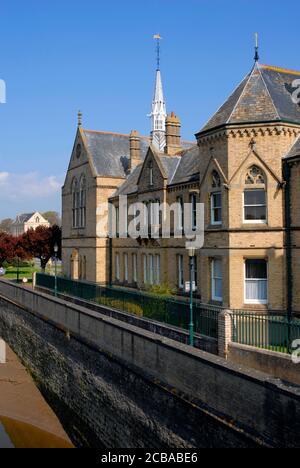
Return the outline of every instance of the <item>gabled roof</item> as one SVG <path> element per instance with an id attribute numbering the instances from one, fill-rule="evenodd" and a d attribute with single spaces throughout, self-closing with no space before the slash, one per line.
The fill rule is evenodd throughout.
<path id="1" fill-rule="evenodd" d="M 180 163 L 181 157 L 182 156 L 160 156 L 160 160 L 162 164 L 169 184 L 172 180 Z"/>
<path id="2" fill-rule="evenodd" d="M 128 175 L 130 156 L 130 134 L 123 134 L 103 132 L 94 131 L 82 129 L 82 133 L 94 168 L 97 176 L 108 177 L 124 178 Z M 141 160 L 143 161 L 147 154 L 151 141 L 150 137 L 140 136 Z M 182 147 L 185 148 L 192 146 L 193 142 L 182 141 Z"/>
<path id="3" fill-rule="evenodd" d="M 152 151 L 155 155 L 163 169 L 164 173 L 163 175 L 168 179 L 168 185 L 172 185 L 191 182 L 199 180 L 199 146 L 194 146 L 184 151 L 180 155 L 174 156 L 166 156 L 162 154 L 158 154 Z M 113 195 L 113 197 L 117 197 L 121 195 L 127 195 L 136 193 L 138 190 L 138 184 L 143 166 L 143 164 L 139 164 L 129 175 L 126 180 Z"/>
<path id="4" fill-rule="evenodd" d="M 138 181 L 144 164 L 140 164 L 140 165 L 133 169 L 133 170 L 129 175 L 126 180 L 117 190 L 113 195 L 112 197 L 117 197 L 121 195 L 129 195 L 137 192 L 138 188 Z"/>
<path id="5" fill-rule="evenodd" d="M 35 212 L 31 213 L 26 213 L 17 215 L 17 216 L 13 224 L 22 224 L 27 222 L 34 216 Z"/>
<path id="6" fill-rule="evenodd" d="M 130 135 L 125 134 L 109 133 L 85 130 L 82 130 L 88 151 L 92 161 L 95 171 L 98 176 L 108 177 L 125 178 L 128 173 L 130 154 Z M 140 139 L 141 155 L 142 160 L 144 160 L 150 144 L 150 138 L 142 137 Z"/>
<path id="7" fill-rule="evenodd" d="M 181 157 L 180 162 L 174 175 L 170 183 L 175 184 L 186 183 L 195 181 L 199 179 L 199 162 L 200 158 L 199 151 L 199 147 L 195 146 L 183 152 Z"/>
<path id="8" fill-rule="evenodd" d="M 295 143 L 290 150 L 286 156 L 285 159 L 289 159 L 297 157 L 300 157 L 300 136 L 299 136 L 296 141 Z"/>
<path id="9" fill-rule="evenodd" d="M 36 211 L 36 212 L 29 213 L 25 213 L 17 215 L 16 218 L 13 223 L 15 225 L 23 224 L 28 222 L 35 216 L 40 218 L 40 221 L 44 222 L 48 222 L 48 220 L 44 218 L 44 216 L 40 213 Z"/>
<path id="10" fill-rule="evenodd" d="M 293 82 L 300 78 L 300 72 L 296 72 L 266 65 L 261 65 L 257 63 L 252 70 L 240 84 L 233 93 L 214 115 L 199 133 L 206 132 L 221 126 L 247 123 L 280 122 L 286 122 L 300 124 L 300 104 L 293 102 L 292 96 L 297 87 L 293 86 Z"/>

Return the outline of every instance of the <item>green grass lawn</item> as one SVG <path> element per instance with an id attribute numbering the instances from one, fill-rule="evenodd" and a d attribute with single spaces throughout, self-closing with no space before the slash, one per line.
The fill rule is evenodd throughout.
<path id="1" fill-rule="evenodd" d="M 25 278 L 27 279 L 29 283 L 32 282 L 32 274 L 35 272 L 41 272 L 41 269 L 37 267 L 26 266 L 24 267 L 20 267 L 19 270 L 19 277 L 20 283 L 24 277 Z M 9 266 L 11 267 L 6 268 L 6 273 L 4 277 L 6 279 L 13 281 L 17 280 L 17 271 L 18 271 L 17 267 Z M 46 270 L 47 275 L 48 274 L 54 274 L 54 267 L 53 265 L 51 269 L 49 266 Z M 61 268 L 59 265 L 57 269 L 57 274 L 60 275 L 61 273 Z"/>
<path id="2" fill-rule="evenodd" d="M 23 278 L 26 278 L 30 283 L 32 280 L 32 273 L 40 271 L 40 269 L 35 267 L 20 267 L 19 270 L 19 278 L 21 282 Z M 11 280 L 16 280 L 17 278 L 17 274 L 18 270 L 17 267 L 8 267 L 5 274 L 4 278 Z"/>

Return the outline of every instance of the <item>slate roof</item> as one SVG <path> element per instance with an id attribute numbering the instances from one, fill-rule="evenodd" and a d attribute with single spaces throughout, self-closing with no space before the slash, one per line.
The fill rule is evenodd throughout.
<path id="1" fill-rule="evenodd" d="M 130 154 L 130 134 L 125 134 L 109 133 L 86 130 L 82 130 L 89 153 L 90 154 L 95 171 L 98 176 L 109 177 L 125 178 L 128 174 Z M 150 144 L 150 137 L 146 137 L 140 136 L 141 159 L 144 160 L 148 151 Z M 182 141 L 183 148 L 189 147 L 194 143 Z"/>
<path id="2" fill-rule="evenodd" d="M 294 81 L 300 78 L 300 72 L 296 72 L 266 65 L 256 64 L 252 70 L 240 84 L 233 93 L 202 129 L 199 133 L 206 132 L 220 126 L 247 123 L 260 123 L 274 121 L 296 123 L 300 123 L 300 104 L 294 103 L 292 99 L 292 95 L 297 88 L 292 86 Z"/>
<path id="3" fill-rule="evenodd" d="M 199 179 L 199 147 L 195 146 L 183 152 L 180 161 L 180 163 L 173 178 L 171 182 L 172 186 L 174 184 L 186 183 L 195 181 Z"/>
<path id="4" fill-rule="evenodd" d="M 144 164 L 141 164 L 135 168 L 129 175 L 126 180 L 117 190 L 113 195 L 113 197 L 117 197 L 121 195 L 129 195 L 134 193 L 137 192 L 138 188 L 138 182 L 139 178 L 143 165 Z"/>
<path id="5" fill-rule="evenodd" d="M 27 222 L 32 218 L 35 213 L 35 212 L 31 213 L 26 213 L 17 215 L 16 219 L 14 220 L 13 224 L 22 224 Z"/>
<path id="6" fill-rule="evenodd" d="M 295 143 L 285 158 L 288 159 L 294 158 L 296 157 L 300 157 L 300 136 L 299 136 Z"/>
<path id="7" fill-rule="evenodd" d="M 130 135 L 117 134 L 83 130 L 83 132 L 86 142 L 87 147 L 93 163 L 95 171 L 98 176 L 109 177 L 114 177 L 125 178 L 128 173 L 130 153 L 130 143 L 129 141 Z M 150 138 L 141 137 L 141 158 L 144 160 L 150 144 Z"/>
<path id="8" fill-rule="evenodd" d="M 166 174 L 168 181 L 168 185 L 172 180 L 180 163 L 181 159 L 181 156 L 169 156 L 165 155 L 167 156 L 160 156 L 160 160 L 162 164 Z"/>

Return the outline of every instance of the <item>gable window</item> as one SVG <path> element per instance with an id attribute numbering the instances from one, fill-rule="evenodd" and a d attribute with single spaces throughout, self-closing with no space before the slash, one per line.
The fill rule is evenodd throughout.
<path id="1" fill-rule="evenodd" d="M 222 302 L 223 298 L 223 294 L 222 267 L 222 260 L 218 259 L 213 259 L 212 262 L 212 299 L 219 302 Z"/>
<path id="2" fill-rule="evenodd" d="M 245 303 L 250 304 L 267 304 L 268 300 L 268 265 L 266 260 L 246 260 L 245 265 Z"/>
<path id="3" fill-rule="evenodd" d="M 149 185 L 152 186 L 154 185 L 154 179 L 153 168 L 153 164 L 152 160 L 149 164 Z"/>
<path id="4" fill-rule="evenodd" d="M 251 167 L 246 176 L 245 183 L 247 187 L 244 191 L 244 223 L 267 223 L 267 202 L 265 182 L 265 178 L 263 172 L 256 166 Z"/>

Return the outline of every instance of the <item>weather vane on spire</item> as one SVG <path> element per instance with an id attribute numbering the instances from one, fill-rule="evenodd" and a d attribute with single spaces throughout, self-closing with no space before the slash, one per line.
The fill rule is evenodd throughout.
<path id="1" fill-rule="evenodd" d="M 162 36 L 161 38 L 160 34 L 155 34 L 153 38 L 157 41 L 157 50 L 156 48 L 157 56 L 157 70 L 160 70 L 160 41 L 162 40 Z"/>
<path id="2" fill-rule="evenodd" d="M 259 60 L 259 37 L 258 33 L 255 33 L 255 62 L 258 62 Z"/>

